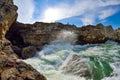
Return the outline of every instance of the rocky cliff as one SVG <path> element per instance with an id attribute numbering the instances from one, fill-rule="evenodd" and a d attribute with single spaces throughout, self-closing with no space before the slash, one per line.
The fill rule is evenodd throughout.
<path id="1" fill-rule="evenodd" d="M 24 53 L 22 53 L 26 51 L 24 51 L 25 49 L 23 48 L 27 48 L 29 46 L 36 47 L 34 48 L 36 49 L 32 48 L 33 49 L 41 50 L 44 45 L 56 40 L 61 32 L 62 31 L 66 31 L 64 30 L 68 31 L 75 32 L 77 28 L 75 26 L 69 25 L 65 25 L 61 23 L 47 23 L 37 22 L 33 24 L 25 24 L 17 22 L 13 24 L 10 29 L 7 33 L 6 35 L 7 39 L 8 39 L 12 42 L 14 51 L 20 56 L 20 57 L 25 58 Z M 29 56 L 27 58 L 30 56 L 33 56 L 27 53 Z"/>
<path id="2" fill-rule="evenodd" d="M 96 26 L 92 25 L 89 25 L 81 27 L 78 29 L 78 37 L 77 44 L 83 44 L 92 43 L 90 44 L 99 43 L 103 43 L 107 41 L 108 40 L 119 41 L 118 37 L 119 39 L 118 34 L 120 34 L 116 32 L 112 27 L 113 26 L 105 26 L 102 24 L 97 24 Z"/>
<path id="3" fill-rule="evenodd" d="M 12 46 L 11 42 L 6 39 L 5 36 L 6 32 L 8 31 L 10 26 L 14 23 L 17 17 L 17 7 L 13 4 L 13 0 L 0 0 L 0 80 L 46 80 L 46 78 L 41 74 L 34 69 L 29 65 L 19 60 L 17 55 L 14 52 L 11 47 Z"/>
<path id="4" fill-rule="evenodd" d="M 12 0 L 1 0 L 0 3 L 0 39 L 4 39 L 6 37 L 4 37 L 6 32 L 14 21 L 15 21 L 17 17 L 17 13 L 16 10 L 17 12 L 17 7 L 14 5 L 13 4 Z"/>
<path id="5" fill-rule="evenodd" d="M 101 24 L 95 25 L 89 25 L 80 27 L 76 27 L 75 25 L 64 24 L 60 23 L 49 23 L 37 22 L 33 24 L 25 24 L 17 22 L 16 23 L 17 15 L 17 7 L 13 4 L 13 0 L 0 0 L 0 80 L 46 80 L 46 78 L 41 74 L 34 69 L 29 65 L 19 60 L 19 58 L 27 58 L 35 56 L 36 50 L 41 50 L 45 44 L 48 44 L 54 41 L 61 41 L 61 40 L 65 41 L 70 42 L 73 44 L 86 44 L 88 43 L 93 44 L 98 43 L 102 43 L 108 40 L 112 40 L 115 41 L 120 42 L 120 29 L 115 30 L 111 27 L 113 26 L 105 26 Z M 89 76 L 89 74 L 87 75 L 82 75 L 85 76 Z"/>
<path id="6" fill-rule="evenodd" d="M 44 45 L 56 40 L 61 38 L 68 38 L 66 41 L 71 40 L 69 39 L 74 40 L 74 42 L 74 44 L 88 44 L 88 43 L 92 44 L 99 43 L 103 43 L 107 41 L 107 40 L 111 40 L 115 41 L 120 42 L 120 30 L 115 30 L 111 27 L 113 26 L 104 26 L 103 24 L 91 25 L 84 26 L 80 27 L 76 27 L 75 25 L 64 24 L 60 23 L 49 23 L 37 22 L 33 24 L 25 24 L 17 22 L 13 24 L 9 30 L 6 35 L 7 39 L 8 39 L 12 42 L 14 51 L 21 57 L 24 58 L 32 57 L 34 53 L 35 48 L 37 50 L 41 50 Z M 31 53 L 32 55 L 28 54 L 29 56 L 25 57 L 23 52 L 26 52 L 24 48 L 30 47 L 29 46 L 35 47 L 33 48 L 32 48 Z M 74 39 L 73 38 L 72 36 L 75 36 L 75 35 L 70 35 L 74 33 L 75 34 L 76 34 L 76 38 Z M 68 36 L 64 36 L 67 35 L 69 35 Z M 61 34 L 62 33 L 64 34 Z M 69 36 L 69 38 L 68 37 Z"/>

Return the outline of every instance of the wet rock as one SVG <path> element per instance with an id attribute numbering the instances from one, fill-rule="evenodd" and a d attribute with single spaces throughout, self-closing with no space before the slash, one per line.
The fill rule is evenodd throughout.
<path id="1" fill-rule="evenodd" d="M 48 44 L 53 41 L 57 39 L 60 32 L 61 34 L 62 30 L 65 31 L 69 31 L 74 33 L 75 28 L 76 29 L 75 25 L 74 27 L 71 25 L 66 25 L 59 23 L 47 23 L 37 22 L 32 25 L 33 24 L 25 24 L 17 22 L 13 24 L 10 28 L 6 35 L 6 38 L 10 40 L 13 46 L 15 46 L 19 48 L 20 49 L 22 50 L 18 52 L 22 52 L 19 54 L 23 54 L 21 55 L 17 55 L 22 58 L 21 56 L 24 55 L 22 56 L 27 55 L 23 53 L 24 49 L 25 48 L 30 46 L 34 46 L 37 50 L 41 50 L 45 44 Z M 70 39 L 69 37 L 69 41 L 73 40 L 74 39 Z M 59 38 L 63 38 L 65 37 L 61 37 Z M 71 38 L 73 38 L 72 36 Z M 75 42 L 74 40 L 73 42 Z"/>
<path id="2" fill-rule="evenodd" d="M 34 46 L 39 50 L 43 49 L 42 48 L 45 44 L 49 44 L 52 41 L 56 40 L 58 33 L 59 33 L 63 30 L 71 31 L 72 32 L 73 30 L 73 33 L 76 28 L 74 25 L 74 27 L 70 25 L 65 25 L 61 23 L 47 23 L 37 22 L 33 24 L 25 24 L 17 22 L 13 24 L 10 29 L 7 33 L 6 35 L 7 39 L 9 39 L 12 43 L 12 44 L 21 48 L 23 48 L 29 46 Z"/>
<path id="3" fill-rule="evenodd" d="M 64 74 L 68 73 L 66 74 L 71 74 L 76 75 L 82 77 L 90 78 L 91 75 L 90 74 L 88 65 L 86 63 L 88 59 L 85 59 L 84 57 L 76 55 L 77 54 L 70 54 L 67 58 L 63 63 L 61 67 L 60 68 Z"/>
<path id="4" fill-rule="evenodd" d="M 27 59 L 25 58 L 30 58 L 34 56 L 35 56 L 36 52 L 36 48 L 33 46 L 30 46 L 23 48 L 21 55 L 22 58 Z"/>
<path id="5" fill-rule="evenodd" d="M 84 77 L 88 80 L 90 79 L 97 80 L 101 80 L 102 78 L 111 76 L 112 72 L 113 74 L 113 69 L 110 65 L 109 61 L 104 60 L 94 56 L 88 56 L 90 57 L 82 55 L 79 56 L 75 54 L 71 54 L 71 56 L 70 54 L 64 62 L 63 63 L 61 67 L 60 65 L 60 68 L 64 74 L 72 74 L 77 76 Z"/>
<path id="6" fill-rule="evenodd" d="M 119 37 L 118 32 L 115 31 L 112 27 L 113 26 L 104 26 L 103 24 L 91 25 L 84 26 L 80 27 L 77 27 L 73 25 L 58 23 L 47 23 L 37 22 L 33 24 L 25 24 L 17 22 L 13 24 L 10 29 L 7 33 L 6 35 L 7 39 L 9 39 L 15 47 L 16 46 L 17 46 L 22 49 L 23 48 L 28 46 L 32 46 L 36 47 L 37 50 L 41 50 L 45 44 L 49 44 L 49 43 L 58 39 L 61 38 L 64 38 L 64 34 L 60 37 L 59 34 L 66 32 L 64 31 L 70 32 L 75 34 L 77 38 L 74 39 L 76 40 L 72 40 L 73 38 L 74 37 L 70 34 L 67 35 L 72 37 L 71 38 L 69 37 L 67 41 L 71 41 L 75 43 L 76 44 L 88 44 L 88 43 L 92 44 L 99 43 L 103 43 L 107 41 L 107 40 L 111 40 L 119 42 L 120 41 Z M 66 38 L 64 39 L 59 39 L 62 40 L 66 40 Z"/>
<path id="7" fill-rule="evenodd" d="M 3 44 L 1 44 L 2 46 L 0 52 L 0 78 L 1 78 L 0 80 L 23 80 L 27 79 L 32 80 L 46 80 L 46 78 L 44 76 L 34 69 L 33 68 L 33 67 L 19 60 L 17 56 L 12 50 L 12 47 L 11 49 L 10 45 L 6 44 L 5 40 L 4 42 L 0 42 Z M 8 46 L 10 47 L 8 47 L 6 52 L 6 50 L 3 50 L 7 48 L 5 48 L 3 47 Z M 27 74 L 23 76 L 22 74 L 24 73 Z"/>
<path id="8" fill-rule="evenodd" d="M 22 49 L 17 46 L 12 46 L 13 51 L 20 57 L 21 57 L 21 53 Z"/>
<path id="9" fill-rule="evenodd" d="M 34 69 L 29 65 L 19 60 L 18 57 L 11 47 L 12 46 L 11 42 L 6 39 L 5 36 L 5 35 L 9 28 L 16 19 L 17 17 L 17 7 L 13 4 L 13 0 L 0 0 L 0 80 L 29 80 L 27 79 L 32 80 L 46 80 L 46 78 L 40 73 Z M 20 74 L 25 73 L 27 72 L 31 72 L 29 73 L 31 74 L 27 73 L 27 74 L 23 76 Z"/>

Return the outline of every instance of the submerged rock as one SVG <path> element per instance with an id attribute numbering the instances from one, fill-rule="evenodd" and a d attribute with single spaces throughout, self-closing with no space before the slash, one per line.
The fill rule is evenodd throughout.
<path id="1" fill-rule="evenodd" d="M 67 58 L 63 63 L 61 67 L 60 68 L 63 72 L 64 74 L 68 73 L 66 74 L 71 74 L 76 75 L 82 77 L 90 78 L 91 77 L 89 69 L 87 62 L 89 59 L 86 58 L 86 59 L 81 56 L 79 56 L 75 54 L 70 54 Z"/>
<path id="2" fill-rule="evenodd" d="M 104 60 L 94 56 L 79 56 L 75 54 L 72 54 L 68 56 L 66 60 L 65 60 L 60 68 L 64 74 L 71 74 L 76 75 L 81 77 L 85 77 L 87 79 L 100 80 L 105 77 L 108 77 L 112 74 L 113 70 L 109 63 L 109 61 Z"/>

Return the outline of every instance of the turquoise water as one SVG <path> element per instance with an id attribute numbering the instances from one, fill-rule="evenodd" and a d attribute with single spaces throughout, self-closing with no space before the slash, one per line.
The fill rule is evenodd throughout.
<path id="1" fill-rule="evenodd" d="M 110 41 L 105 42 L 107 43 L 99 44 L 95 44 L 77 45 L 71 45 L 70 43 L 66 42 L 54 42 L 48 45 L 45 45 L 43 49 L 43 50 L 37 52 L 36 56 L 35 57 L 24 60 L 23 61 L 29 64 L 30 64 L 36 69 L 40 72 L 44 74 L 47 78 L 49 80 L 119 80 L 120 78 L 120 46 L 118 43 Z M 76 55 L 81 58 L 75 60 L 70 63 L 69 64 L 70 57 L 71 59 L 70 55 Z M 81 76 L 83 73 L 87 74 L 83 71 L 88 71 L 89 75 L 89 78 L 88 76 Z"/>

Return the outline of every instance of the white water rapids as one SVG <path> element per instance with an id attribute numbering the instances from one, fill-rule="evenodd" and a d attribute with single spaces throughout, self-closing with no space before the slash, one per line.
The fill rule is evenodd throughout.
<path id="1" fill-rule="evenodd" d="M 36 56 L 33 57 L 22 61 L 32 65 L 38 71 L 46 76 L 48 80 L 120 80 L 120 46 L 118 43 L 110 41 L 105 42 L 107 43 L 101 44 L 95 44 L 77 45 L 73 45 L 69 42 L 65 41 L 61 41 L 57 42 L 53 42 L 48 45 L 45 45 L 42 51 L 37 52 Z M 75 74 L 81 73 L 82 69 L 87 69 L 78 65 L 80 64 L 81 66 L 81 62 L 89 67 L 87 68 L 90 73 L 90 78 L 82 77 L 81 77 L 78 75 Z M 70 63 L 71 68 L 69 65 L 64 64 L 62 64 L 66 61 L 67 57 L 71 55 L 71 54 L 75 54 L 79 56 L 82 56 L 83 58 L 78 59 Z M 61 69 L 61 66 L 67 66 L 66 70 L 67 70 L 72 72 L 64 72 L 65 69 Z M 65 39 L 66 41 L 66 36 Z M 95 67 L 95 71 L 94 69 Z M 70 41 L 70 38 L 69 39 Z M 75 65 L 77 66 L 74 66 Z"/>

